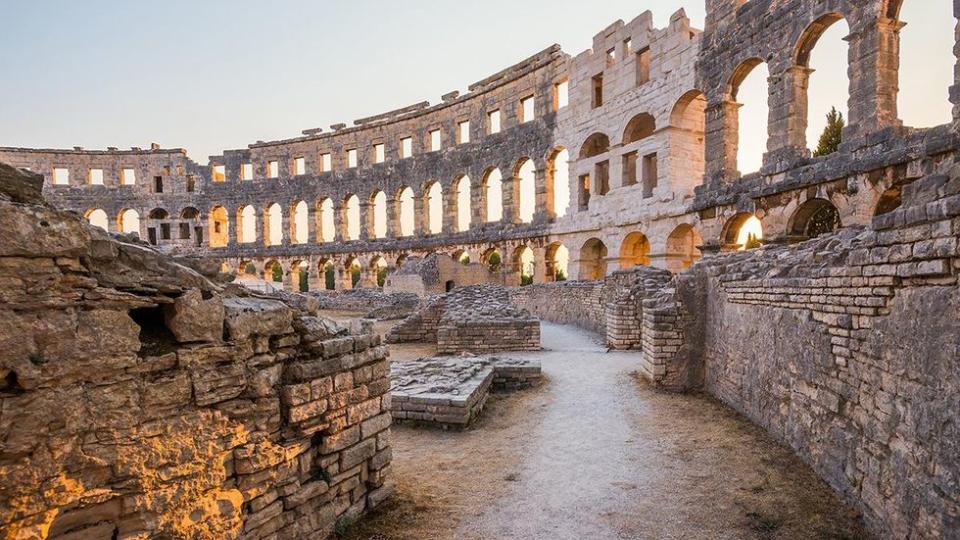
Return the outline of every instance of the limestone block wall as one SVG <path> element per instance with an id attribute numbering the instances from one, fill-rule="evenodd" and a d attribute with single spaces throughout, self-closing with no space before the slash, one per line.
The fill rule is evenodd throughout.
<path id="1" fill-rule="evenodd" d="M 454 354 L 466 351 L 473 353 L 484 353 L 504 351 L 528 351 L 540 349 L 540 323 L 536 318 L 501 320 L 467 319 L 445 321 L 438 329 L 437 334 L 438 354 Z"/>
<path id="2" fill-rule="evenodd" d="M 0 536 L 7 538 L 326 538 L 340 520 L 355 519 L 388 496 L 390 406 L 387 351 L 375 334 L 354 333 L 274 299 L 237 296 L 238 290 L 224 287 L 142 245 L 118 241 L 70 214 L 54 210 L 41 201 L 39 179 L 0 165 L 0 263 L 9 276 L 0 286 L 0 412 Z"/>
<path id="3" fill-rule="evenodd" d="M 701 350 L 706 389 L 791 446 L 833 487 L 863 509 L 866 522 L 882 536 L 896 538 L 950 538 L 960 529 L 960 461 L 960 434 L 954 421 L 960 397 L 960 285 L 960 172 L 955 165 L 948 175 L 929 175 L 904 188 L 904 206 L 874 220 L 870 228 L 849 230 L 803 244 L 712 258 L 700 263 L 680 281 L 681 295 L 700 319 L 687 327 L 687 337 L 703 341 L 690 347 Z"/>

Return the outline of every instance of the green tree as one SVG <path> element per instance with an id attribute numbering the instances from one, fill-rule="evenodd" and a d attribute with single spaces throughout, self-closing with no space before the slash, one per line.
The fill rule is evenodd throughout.
<path id="1" fill-rule="evenodd" d="M 336 272 L 333 265 L 328 265 L 324 271 L 325 281 L 325 290 L 336 290 Z"/>
<path id="2" fill-rule="evenodd" d="M 833 153 L 837 151 L 842 140 L 842 130 L 846 124 L 843 115 L 832 106 L 830 113 L 826 114 L 827 124 L 819 140 L 818 145 L 813 154 L 815 158 Z"/>
<path id="3" fill-rule="evenodd" d="M 272 268 L 272 278 L 274 282 L 283 282 L 283 272 L 282 267 L 278 264 L 274 264 Z"/>

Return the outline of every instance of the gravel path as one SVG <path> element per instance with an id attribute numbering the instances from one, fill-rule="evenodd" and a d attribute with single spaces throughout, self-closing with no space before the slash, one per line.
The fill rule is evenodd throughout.
<path id="1" fill-rule="evenodd" d="M 572 327 L 543 323 L 544 352 L 510 355 L 540 359 L 547 382 L 540 389 L 493 399 L 475 429 L 460 434 L 400 427 L 394 428 L 394 474 L 398 489 L 394 502 L 350 531 L 346 538 L 407 539 L 613 539 L 866 538 L 855 515 L 797 458 L 759 429 L 708 397 L 666 394 L 653 390 L 635 378 L 636 353 L 607 353 L 593 335 Z M 414 349 L 394 348 L 395 358 L 425 353 L 423 346 Z"/>

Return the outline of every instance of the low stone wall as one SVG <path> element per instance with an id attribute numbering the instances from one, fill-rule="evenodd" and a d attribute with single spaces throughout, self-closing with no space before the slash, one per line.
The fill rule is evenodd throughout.
<path id="1" fill-rule="evenodd" d="M 454 354 L 465 351 L 479 354 L 504 351 L 527 351 L 540 350 L 540 321 L 532 318 L 506 321 L 467 320 L 446 322 L 437 330 L 438 353 L 443 354 Z"/>
<path id="2" fill-rule="evenodd" d="M 605 281 L 572 281 L 522 287 L 510 290 L 510 300 L 514 305 L 527 310 L 539 319 L 560 324 L 572 324 L 596 332 L 605 333 L 605 307 L 603 303 L 603 292 Z"/>
<path id="3" fill-rule="evenodd" d="M 863 510 L 867 524 L 885 538 L 950 538 L 960 530 L 960 430 L 956 421 L 960 392 L 960 169 L 947 176 L 931 176 L 904 187 L 902 208 L 875 219 L 871 229 L 846 229 L 837 234 L 790 247 L 769 247 L 751 252 L 713 257 L 699 264 L 679 281 L 682 297 L 689 300 L 687 309 L 701 313 L 687 334 L 694 347 L 701 347 L 706 389 L 791 446 L 828 483 Z"/>
<path id="4" fill-rule="evenodd" d="M 312 317 L 276 299 L 251 297 L 242 288 L 219 285 L 141 245 L 112 238 L 73 215 L 53 210 L 41 202 L 39 179 L 0 166 L 0 262 L 9 277 L 0 284 L 0 411 L 0 479 L 0 530 L 5 538 L 172 538 L 213 539 L 326 538 L 340 521 L 356 518 L 388 497 L 390 407 L 387 351 L 375 334 L 351 332 L 330 321 Z"/>

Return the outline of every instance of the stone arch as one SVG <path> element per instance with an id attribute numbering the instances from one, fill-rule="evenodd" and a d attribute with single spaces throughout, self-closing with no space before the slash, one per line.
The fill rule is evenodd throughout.
<path id="1" fill-rule="evenodd" d="M 385 192 L 381 190 L 376 190 L 371 195 L 369 201 L 369 207 L 371 210 L 369 214 L 369 231 L 371 238 L 380 239 L 386 238 L 388 230 L 387 197 Z"/>
<path id="2" fill-rule="evenodd" d="M 580 155 L 579 153 L 580 159 L 585 159 L 595 157 L 603 154 L 609 151 L 610 147 L 610 140 L 608 136 L 601 132 L 597 132 L 588 137 L 581 146 Z"/>
<path id="3" fill-rule="evenodd" d="M 472 194 L 471 189 L 471 181 L 469 176 L 463 175 L 454 181 L 452 197 L 452 201 L 455 201 L 455 208 L 456 212 L 455 221 L 456 228 L 458 232 L 465 232 L 470 229 L 472 217 L 471 198 Z"/>
<path id="4" fill-rule="evenodd" d="M 546 247 L 545 253 L 545 264 L 547 276 L 548 281 L 566 281 L 569 277 L 569 251 L 563 243 L 559 242 L 555 242 Z"/>
<path id="5" fill-rule="evenodd" d="M 383 288 L 385 284 L 388 271 L 389 271 L 389 266 L 385 258 L 381 255 L 377 255 L 372 258 L 369 265 L 372 276 L 378 288 Z"/>
<path id="6" fill-rule="evenodd" d="M 902 185 L 896 185 L 882 192 L 874 209 L 874 217 L 875 217 L 887 214 L 896 210 L 902 206 Z"/>
<path id="7" fill-rule="evenodd" d="M 183 220 L 198 220 L 200 217 L 200 210 L 194 207 L 189 206 L 182 209 L 179 214 L 179 218 Z"/>
<path id="8" fill-rule="evenodd" d="M 307 292 L 310 290 L 309 267 L 309 263 L 302 260 L 296 260 L 291 263 L 289 271 L 291 290 L 295 292 Z"/>
<path id="9" fill-rule="evenodd" d="M 896 40 L 895 47 L 900 56 L 894 90 L 896 94 L 896 114 L 901 123 L 916 128 L 927 128 L 951 122 L 958 110 L 951 102 L 951 93 L 958 76 L 957 40 L 956 33 L 958 25 L 956 14 L 959 5 L 949 0 L 912 0 L 907 3 L 896 1 L 887 6 L 887 13 L 892 15 L 888 23 L 895 29 L 889 39 Z M 923 61 L 911 61 L 910 52 L 922 48 Z M 949 36 L 949 39 L 930 39 L 930 36 Z"/>
<path id="10" fill-rule="evenodd" d="M 758 243 L 763 239 L 763 233 L 762 224 L 759 219 L 753 213 L 747 212 L 741 212 L 730 218 L 725 224 L 721 233 L 721 242 L 723 250 L 743 250 L 758 247 Z"/>
<path id="11" fill-rule="evenodd" d="M 698 246 L 702 245 L 702 238 L 695 228 L 689 224 L 679 224 L 671 233 L 667 238 L 666 247 L 666 257 L 668 269 L 675 273 L 685 270 L 702 257 L 701 253 Z"/>
<path id="12" fill-rule="evenodd" d="M 696 132 L 702 135 L 705 129 L 705 119 L 707 103 L 706 96 L 700 91 L 695 89 L 688 91 L 680 97 L 671 110 L 670 119 L 670 126 Z"/>
<path id="13" fill-rule="evenodd" d="M 226 247 L 229 242 L 229 221 L 227 209 L 222 206 L 215 206 L 210 212 L 208 218 L 208 234 L 210 247 L 215 248 L 219 248 Z"/>
<path id="14" fill-rule="evenodd" d="M 502 174 L 499 168 L 493 167 L 486 171 L 483 178 L 482 187 L 483 202 L 482 207 L 484 211 L 483 222 L 497 222 L 502 220 L 503 216 Z"/>
<path id="15" fill-rule="evenodd" d="M 759 170 L 762 166 L 763 156 L 768 148 L 769 136 L 768 120 L 769 116 L 769 73 L 766 63 L 758 58 L 751 58 L 742 62 L 733 72 L 727 84 L 727 100 L 736 104 L 726 108 L 725 114 L 735 117 L 725 122 L 728 127 L 724 136 L 730 144 L 731 152 L 738 171 L 751 172 Z M 755 77 L 759 77 L 758 83 L 749 85 L 748 92 L 741 92 L 748 80 L 752 83 Z M 751 129 L 744 129 L 744 123 Z"/>
<path id="16" fill-rule="evenodd" d="M 265 208 L 263 214 L 263 232 L 264 242 L 266 246 L 278 246 L 283 244 L 283 211 L 281 206 L 277 203 L 271 203 Z"/>
<path id="17" fill-rule="evenodd" d="M 343 267 L 344 273 L 343 290 L 353 290 L 361 287 L 362 283 L 362 278 L 363 266 L 357 257 L 349 257 L 345 262 Z"/>
<path id="18" fill-rule="evenodd" d="M 579 271 L 579 279 L 584 280 L 602 280 L 607 274 L 607 261 L 608 251 L 607 247 L 600 239 L 594 238 L 589 238 L 583 245 L 580 250 Z"/>
<path id="19" fill-rule="evenodd" d="M 238 209 L 237 214 L 237 232 L 238 242 L 242 244 L 247 244 L 256 242 L 257 235 L 256 226 L 256 209 L 251 205 L 247 205 Z"/>
<path id="20" fill-rule="evenodd" d="M 424 228 L 426 233 L 431 235 L 440 234 L 443 230 L 443 189 L 439 182 L 435 181 L 427 184 L 424 189 L 423 194 L 424 202 L 423 206 L 424 210 Z"/>
<path id="21" fill-rule="evenodd" d="M 319 261 L 317 266 L 318 276 L 322 284 L 322 289 L 332 291 L 337 289 L 337 275 L 335 262 L 328 258 L 324 258 Z"/>
<path id="22" fill-rule="evenodd" d="M 670 116 L 669 146 L 671 155 L 680 155 L 684 158 L 671 160 L 671 166 L 674 170 L 675 178 L 684 180 L 692 185 L 701 182 L 704 176 L 707 157 L 706 152 L 705 135 L 706 113 L 707 101 L 703 93 L 695 89 L 686 92 L 673 106 Z M 645 194 L 652 193 L 652 189 L 648 189 L 649 182 L 644 182 Z M 644 161 L 643 167 L 649 167 Z"/>
<path id="23" fill-rule="evenodd" d="M 306 201 L 300 200 L 291 205 L 289 211 L 289 235 L 291 243 L 296 244 L 307 244 L 309 241 L 309 209 Z"/>
<path id="24" fill-rule="evenodd" d="M 651 262 L 649 255 L 651 247 L 648 238 L 641 232 L 633 231 L 626 236 L 621 244 L 619 263 L 621 269 L 629 269 L 639 265 L 649 266 Z"/>
<path id="25" fill-rule="evenodd" d="M 359 240 L 361 235 L 361 214 L 359 197 L 354 194 L 348 194 L 343 200 L 341 211 L 343 226 L 343 238 L 348 241 Z"/>
<path id="26" fill-rule="evenodd" d="M 416 208 L 414 190 L 408 186 L 403 186 L 397 192 L 396 203 L 396 229 L 400 237 L 409 237 L 415 234 L 415 216 Z"/>
<path id="27" fill-rule="evenodd" d="M 336 225 L 334 204 L 331 198 L 324 198 L 316 204 L 316 219 L 317 237 L 318 241 L 327 243 L 332 242 L 336 239 Z"/>
<path id="28" fill-rule="evenodd" d="M 486 265 L 489 271 L 494 272 L 499 272 L 503 266 L 503 258 L 502 254 L 498 248 L 492 247 L 483 252 L 481 258 L 481 262 Z"/>
<path id="29" fill-rule="evenodd" d="M 140 217 L 138 212 L 133 209 L 123 209 L 118 213 L 117 220 L 117 230 L 124 234 L 135 233 L 139 238 L 140 232 Z"/>
<path id="30" fill-rule="evenodd" d="M 169 219 L 169 212 L 162 208 L 154 208 L 148 213 L 147 218 L 153 220 L 162 220 Z"/>
<path id="31" fill-rule="evenodd" d="M 842 14 L 837 12 L 828 12 L 815 19 L 801 34 L 795 46 L 794 57 L 795 68 L 787 74 L 785 81 L 791 85 L 789 90 L 793 95 L 792 114 L 798 117 L 792 119 L 792 129 L 796 135 L 791 134 L 790 144 L 801 147 L 815 149 L 821 133 L 826 125 L 826 116 L 834 106 L 846 119 L 849 115 L 850 83 L 848 77 L 850 62 L 848 53 L 846 57 L 836 59 L 834 54 L 827 58 L 820 56 L 817 62 L 819 66 L 814 66 L 813 51 L 825 36 L 834 42 L 845 41 L 851 28 Z M 840 83 L 839 78 L 846 82 L 842 99 L 831 99 L 841 90 L 832 86 Z M 836 23 L 841 23 L 845 30 L 838 37 L 832 30 L 843 30 Z M 822 101 L 825 94 L 831 96 L 830 101 Z"/>
<path id="32" fill-rule="evenodd" d="M 536 167 L 535 163 L 532 159 L 524 157 L 517 162 L 514 175 L 516 179 L 514 192 L 515 196 L 514 211 L 519 221 L 523 223 L 531 223 L 534 219 L 536 211 Z"/>
<path id="33" fill-rule="evenodd" d="M 513 250 L 511 264 L 511 269 L 518 277 L 520 286 L 524 286 L 533 284 L 536 277 L 536 268 L 534 251 L 527 244 L 520 244 Z"/>
<path id="34" fill-rule="evenodd" d="M 455 261 L 461 263 L 459 264 L 467 265 L 471 263 L 471 259 L 469 253 L 466 249 L 458 249 L 451 254 L 451 258 Z"/>
<path id="35" fill-rule="evenodd" d="M 567 212 L 570 206 L 570 181 L 569 164 L 570 158 L 569 151 L 561 146 L 553 149 L 547 159 L 546 172 L 546 190 L 547 212 L 552 217 L 563 217 Z"/>
<path id="36" fill-rule="evenodd" d="M 627 124 L 623 133 L 622 144 L 625 145 L 637 142 L 650 136 L 656 131 L 656 120 L 651 114 L 644 112 L 634 116 Z"/>
<path id="37" fill-rule="evenodd" d="M 264 265 L 262 279 L 272 284 L 276 283 L 280 283 L 282 288 L 284 274 L 284 270 L 279 261 L 275 259 L 270 259 Z"/>
<path id="38" fill-rule="evenodd" d="M 820 198 L 812 198 L 800 205 L 790 218 L 787 230 L 789 236 L 795 239 L 808 239 L 831 233 L 842 227 L 839 211 L 833 203 L 828 200 Z"/>
<path id="39" fill-rule="evenodd" d="M 86 210 L 84 217 L 90 225 L 100 228 L 106 232 L 108 229 L 108 217 L 105 211 L 98 208 Z"/>

